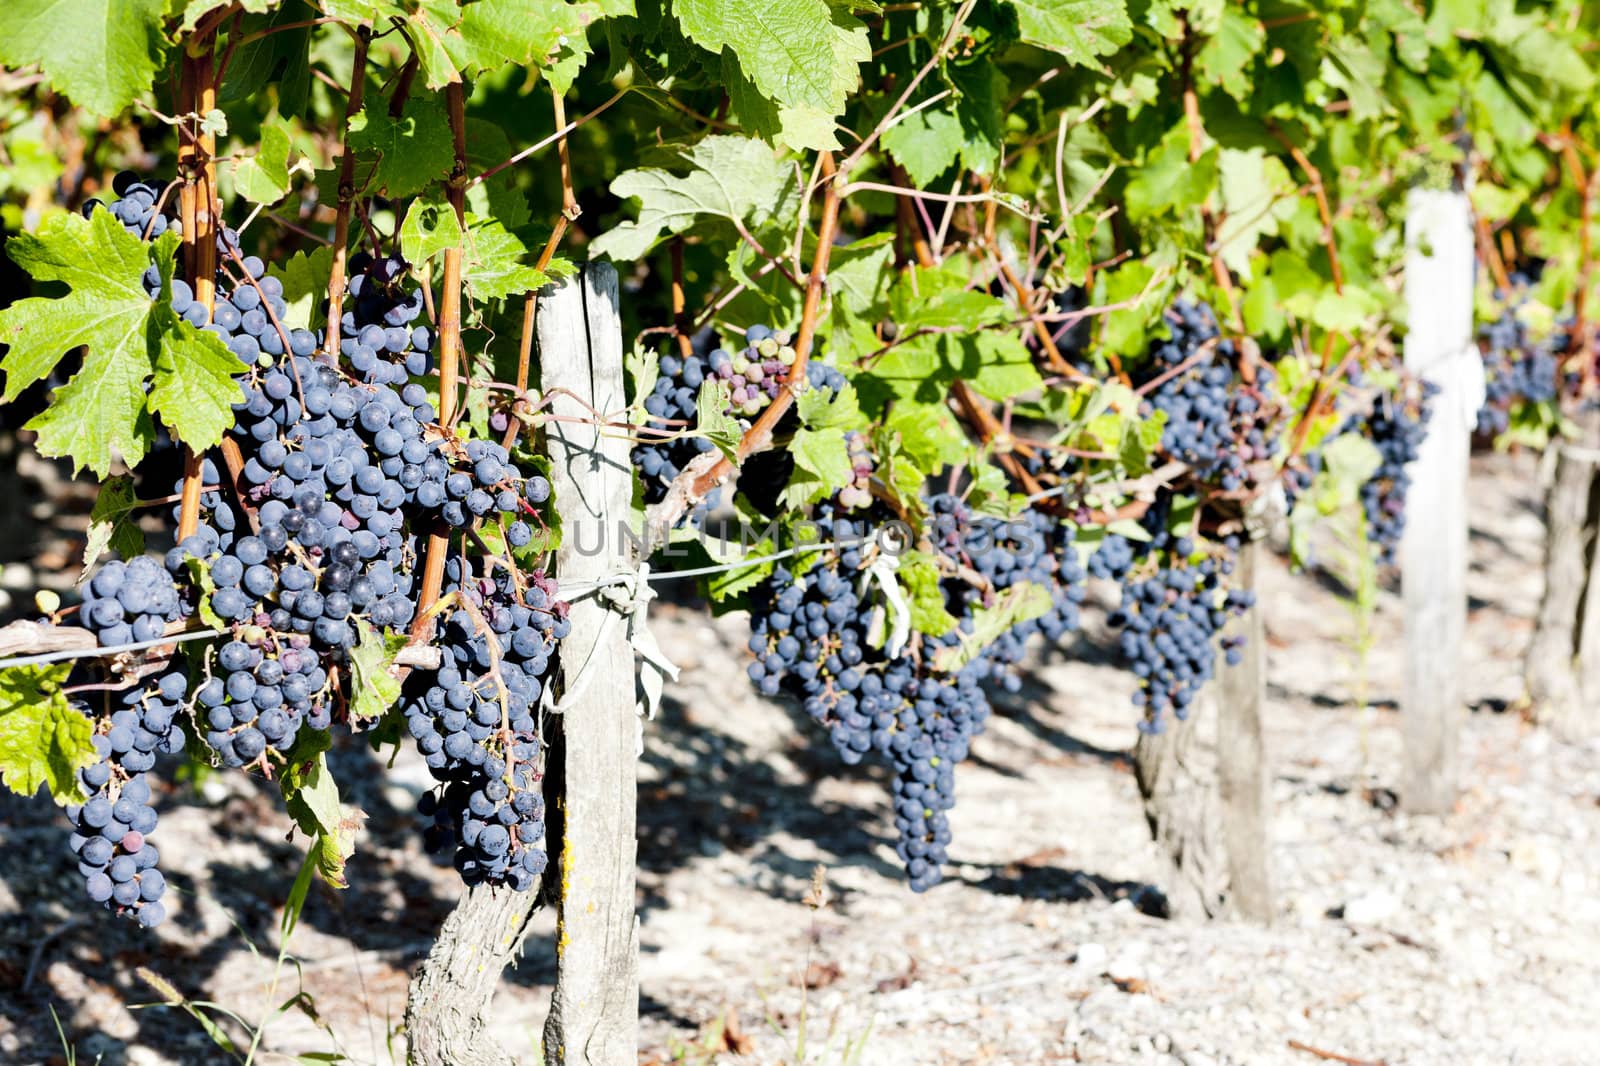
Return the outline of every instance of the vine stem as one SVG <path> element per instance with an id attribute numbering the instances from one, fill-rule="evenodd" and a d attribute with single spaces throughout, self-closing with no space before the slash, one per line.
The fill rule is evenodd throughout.
<path id="1" fill-rule="evenodd" d="M 572 184 L 569 148 L 566 136 L 568 129 L 563 96 L 552 88 L 553 121 L 559 135 L 558 154 L 562 184 L 562 210 L 555 222 L 551 234 L 536 264 L 536 269 L 542 272 L 546 270 L 570 224 L 581 212 Z M 535 328 L 538 292 L 530 289 L 523 297 L 523 315 L 519 341 L 515 404 L 521 404 L 528 387 Z M 520 419 L 512 417 L 502 442 L 509 453 L 520 431 Z M 473 180 L 481 181 L 485 175 Z"/>
<path id="2" fill-rule="evenodd" d="M 179 168 L 185 179 L 180 191 L 180 213 L 183 224 L 184 261 L 196 300 L 204 306 L 208 322 L 215 303 L 216 243 L 217 210 L 214 167 L 215 137 L 203 129 L 201 117 L 216 107 L 214 26 L 192 38 L 185 46 L 180 73 L 180 111 L 193 126 L 185 136 L 180 133 Z M 178 536 L 180 541 L 194 534 L 198 528 L 203 476 L 203 455 L 185 445 Z"/>
<path id="3" fill-rule="evenodd" d="M 444 251 L 438 326 L 440 352 L 438 425 L 449 427 L 457 414 L 459 366 L 461 351 L 462 249 L 459 244 Z M 425 643 L 431 639 L 436 623 L 435 607 L 440 597 L 449 545 L 449 534 L 437 528 L 428 535 L 416 615 L 409 638 L 411 644 Z M 446 196 L 459 222 L 464 224 L 467 156 L 465 118 L 465 90 L 459 81 L 446 87 L 447 106 L 453 138 L 455 161 Z"/>
<path id="4" fill-rule="evenodd" d="M 1324 245 L 1329 257 L 1331 279 L 1336 293 L 1342 295 L 1344 286 L 1343 272 L 1333 225 L 1333 218 L 1324 183 L 1320 172 L 1301 148 L 1292 141 L 1274 124 L 1269 122 L 1267 126 L 1270 133 L 1282 144 L 1305 175 L 1314 197 L 1323 229 Z"/>
<path id="5" fill-rule="evenodd" d="M 820 155 L 823 195 L 816 248 L 805 294 L 801 321 L 795 343 L 795 360 L 787 375 L 788 383 L 743 435 L 732 459 L 711 451 L 690 462 L 669 487 L 666 496 L 647 511 L 647 530 L 663 533 L 671 528 L 680 516 L 732 473 L 738 463 L 769 445 L 776 424 L 790 408 L 797 394 L 805 388 L 807 366 L 816 331 L 839 212 L 840 196 L 838 173 L 831 152 Z"/>
<path id="6" fill-rule="evenodd" d="M 354 153 L 349 144 L 349 128 L 353 119 L 361 112 L 364 93 L 366 61 L 371 38 L 371 28 L 363 26 L 357 30 L 351 83 L 345 111 L 341 165 L 335 221 L 335 232 L 328 292 L 328 308 L 325 335 L 324 352 L 336 361 L 339 357 L 343 299 L 345 294 L 350 215 L 354 196 Z"/>

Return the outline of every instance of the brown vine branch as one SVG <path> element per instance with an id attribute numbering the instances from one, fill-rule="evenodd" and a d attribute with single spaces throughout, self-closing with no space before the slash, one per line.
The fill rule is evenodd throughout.
<path id="1" fill-rule="evenodd" d="M 438 324 L 440 367 L 438 425 L 449 428 L 457 414 L 459 367 L 461 351 L 462 248 L 459 244 L 443 252 L 443 272 Z M 436 623 L 435 607 L 441 594 L 449 539 L 448 532 L 437 528 L 428 535 L 417 610 L 409 638 L 411 644 L 425 643 L 431 639 Z M 447 191 L 447 198 L 460 224 L 464 222 L 467 160 L 464 87 L 457 81 L 446 88 L 447 107 L 452 131 L 455 160 Z"/>
<path id="2" fill-rule="evenodd" d="M 192 126 L 179 140 L 179 169 L 184 181 L 180 191 L 180 213 L 183 224 L 184 263 L 197 301 L 204 306 L 208 322 L 215 302 L 217 208 L 214 169 L 215 137 L 203 129 L 202 117 L 216 106 L 216 93 L 214 57 L 214 26 L 195 36 L 185 45 L 180 72 L 180 111 Z M 198 528 L 202 485 L 203 455 L 185 445 L 178 537 L 180 541 L 194 534 Z"/>
<path id="3" fill-rule="evenodd" d="M 354 118 L 361 112 L 364 93 L 366 61 L 371 38 L 371 28 L 363 26 L 357 30 L 352 77 L 345 112 L 341 163 L 332 258 L 329 282 L 324 351 L 333 361 L 339 358 L 342 309 L 346 286 L 346 262 L 348 251 L 350 213 L 355 193 L 354 178 L 355 157 L 349 142 L 349 128 Z"/>
<path id="4" fill-rule="evenodd" d="M 1321 174 L 1301 148 L 1292 141 L 1274 123 L 1268 122 L 1267 129 L 1285 148 L 1304 174 L 1313 194 L 1323 229 L 1324 245 L 1329 258 L 1331 277 L 1336 293 L 1342 294 L 1344 282 L 1342 269 L 1333 224 L 1333 217 Z"/>

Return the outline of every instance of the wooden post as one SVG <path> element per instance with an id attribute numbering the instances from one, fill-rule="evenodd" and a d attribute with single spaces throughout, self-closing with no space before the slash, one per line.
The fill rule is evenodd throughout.
<path id="1" fill-rule="evenodd" d="M 573 708 L 546 723 L 547 818 L 551 867 L 542 894 L 479 886 L 469 889 L 448 918 L 409 990 L 406 1020 L 411 1066 L 511 1066 L 528 1061 L 501 1048 L 487 1033 L 492 999 L 504 968 L 520 954 L 529 919 L 539 899 L 549 899 L 559 909 L 558 976 L 545 1036 L 547 1064 L 598 1066 L 636 1066 L 637 991 L 634 910 L 636 736 L 633 661 L 622 619 L 604 623 L 611 610 L 592 594 L 571 606 L 571 631 L 559 647 L 560 691 L 576 692 Z M 600 437 L 597 426 L 577 421 L 551 423 L 548 439 L 554 500 L 565 532 L 556 567 L 562 585 L 585 583 L 632 563 L 621 535 L 630 499 L 631 469 L 626 440 Z M 537 320 L 545 389 L 564 388 L 602 412 L 622 410 L 622 350 L 616 273 L 607 263 L 540 293 Z M 556 415 L 589 420 L 591 409 L 563 395 L 551 405 Z"/>
<path id="2" fill-rule="evenodd" d="M 552 854 L 545 892 L 558 909 L 557 976 L 544 1036 L 547 1066 L 637 1066 L 638 936 L 635 914 L 637 734 L 634 665 L 625 622 L 602 597 L 591 595 L 572 603 L 571 632 L 561 646 L 561 687 L 574 704 L 549 723 L 547 795 Z M 586 265 L 582 278 L 542 294 L 536 322 L 542 385 L 555 418 L 546 425 L 553 491 L 562 506 L 563 536 L 556 567 L 562 584 L 594 581 L 637 566 L 626 531 L 633 483 L 628 441 L 618 433 L 602 435 L 593 412 L 616 414 L 626 408 L 617 274 L 604 262 Z"/>
<path id="3" fill-rule="evenodd" d="M 1141 734 L 1134 753 L 1135 771 L 1148 826 L 1167 866 L 1162 885 L 1172 915 L 1194 920 L 1234 916 L 1268 924 L 1274 915 L 1269 872 L 1267 781 L 1261 723 L 1264 688 L 1264 631 L 1259 608 L 1252 608 L 1228 630 L 1246 637 L 1243 660 L 1233 668 L 1219 661 L 1216 678 L 1203 690 L 1184 721 L 1168 714 L 1162 734 Z M 1249 539 L 1241 548 L 1235 578 L 1239 589 L 1254 589 L 1260 548 L 1258 539 Z"/>
<path id="4" fill-rule="evenodd" d="M 1147 823 L 1167 868 L 1161 883 L 1172 916 L 1196 921 L 1223 915 L 1227 909 L 1229 873 L 1217 780 L 1216 697 L 1208 685 L 1182 721 L 1168 714 L 1161 734 L 1141 733 L 1135 748 L 1134 766 Z"/>
<path id="5" fill-rule="evenodd" d="M 1400 799 L 1414 813 L 1446 813 L 1456 801 L 1459 731 L 1463 705 L 1460 677 L 1460 649 L 1466 623 L 1466 482 L 1471 430 L 1482 398 L 1482 366 L 1473 339 L 1474 245 L 1470 204 L 1464 192 L 1414 189 L 1407 199 L 1405 293 L 1409 315 L 1403 355 L 1407 369 L 1438 388 L 1425 438 L 1412 468 L 1401 554 L 1407 661 L 1402 703 L 1405 762 Z"/>
<path id="6" fill-rule="evenodd" d="M 1600 583 L 1593 580 L 1600 484 L 1596 477 L 1595 446 L 1600 440 L 1600 412 L 1586 410 L 1577 417 L 1581 437 L 1576 444 L 1554 443 L 1555 469 L 1546 493 L 1545 522 L 1544 589 L 1524 665 L 1526 695 L 1536 718 L 1567 739 L 1582 742 L 1600 732 Z"/>
<path id="7" fill-rule="evenodd" d="M 1269 793 L 1262 720 L 1265 686 L 1265 625 L 1260 604 L 1235 621 L 1233 632 L 1245 637 L 1238 666 L 1221 665 L 1218 680 L 1217 775 L 1228 871 L 1230 909 L 1240 917 L 1265 925 L 1273 919 L 1269 855 Z M 1262 541 L 1254 536 L 1241 545 L 1235 576 L 1238 588 L 1255 591 Z"/>

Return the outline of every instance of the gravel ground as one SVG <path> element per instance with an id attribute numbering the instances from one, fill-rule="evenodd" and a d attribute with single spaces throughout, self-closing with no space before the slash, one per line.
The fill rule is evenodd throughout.
<path id="1" fill-rule="evenodd" d="M 742 679 L 741 622 L 666 603 L 652 615 L 663 646 L 685 668 L 647 742 L 640 794 L 642 1063 L 797 1063 L 802 1040 L 807 1063 L 912 1066 L 1084 1063 L 1231 1064 L 1593 1064 L 1592 1004 L 1599 994 L 1600 772 L 1594 747 L 1563 745 L 1514 714 L 1520 656 L 1539 592 L 1538 474 L 1529 458 L 1483 457 L 1473 471 L 1471 612 L 1461 664 L 1472 709 L 1462 735 L 1462 800 L 1449 818 L 1409 818 L 1392 804 L 1399 772 L 1400 609 L 1392 590 L 1383 597 L 1365 677 L 1369 708 L 1352 705 L 1363 675 L 1346 650 L 1352 622 L 1327 582 L 1268 565 L 1260 589 L 1267 616 L 1275 924 L 1187 923 L 1161 918 L 1156 861 L 1126 757 L 1135 737 L 1129 678 L 1107 661 L 1098 617 L 1077 644 L 1034 663 L 1021 698 L 1007 701 L 961 773 L 950 879 L 920 898 L 904 890 L 895 867 L 884 777 L 838 767 L 822 737 L 787 708 L 756 698 Z M 397 1062 L 406 979 L 460 888 L 420 854 L 409 809 L 424 776 L 406 755 L 387 773 L 358 748 L 336 752 L 341 781 L 369 816 L 347 893 L 315 890 L 279 969 L 277 923 L 300 856 L 272 790 L 235 774 L 173 787 L 156 838 L 178 896 L 172 920 L 152 937 L 83 905 L 59 818 L 46 803 L 0 799 L 0 1063 L 66 1062 L 52 1007 L 80 1063 L 152 1065 L 227 1062 L 194 1020 L 159 1002 L 137 967 L 265 1027 L 257 1062 L 337 1049 L 358 1063 Z M 553 920 L 544 914 L 496 1004 L 497 1035 L 525 1061 L 534 1061 L 551 975 Z M 814 911 L 806 897 L 815 866 L 824 867 L 827 902 Z M 8 566 L 3 585 L 22 594 L 28 575 Z"/>

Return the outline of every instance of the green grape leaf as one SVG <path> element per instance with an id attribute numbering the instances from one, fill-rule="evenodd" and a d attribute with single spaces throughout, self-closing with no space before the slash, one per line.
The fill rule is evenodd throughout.
<path id="1" fill-rule="evenodd" d="M 736 419 L 728 413 L 730 398 L 728 386 L 719 379 L 709 378 L 702 382 L 697 398 L 697 431 L 706 437 L 731 461 L 737 458 L 737 448 L 742 436 L 742 430 Z"/>
<path id="2" fill-rule="evenodd" d="M 550 280 L 551 274 L 523 261 L 533 256 L 527 246 L 498 220 L 478 217 L 469 213 L 466 217 L 467 224 L 462 272 L 464 282 L 471 297 L 477 301 L 495 300 L 540 288 Z"/>
<path id="3" fill-rule="evenodd" d="M 332 743 L 325 732 L 302 730 L 294 748 L 288 755 L 280 777 L 280 787 L 287 810 L 299 829 L 312 839 L 311 851 L 318 874 L 329 886 L 340 889 L 347 887 L 344 871 L 347 861 L 354 852 L 355 836 L 362 824 L 361 812 L 343 807 L 336 783 L 326 765 L 325 752 Z"/>
<path id="4" fill-rule="evenodd" d="M 828 288 L 835 301 L 835 306 L 860 314 L 866 314 L 883 303 L 888 282 L 893 275 L 886 268 L 892 257 L 894 236 L 891 232 L 882 232 L 846 245 L 835 247 L 830 258 L 828 278 Z"/>
<path id="5" fill-rule="evenodd" d="M 381 632 L 368 622 L 359 621 L 359 641 L 349 652 L 352 698 L 350 708 L 351 717 L 360 720 L 378 718 L 399 699 L 401 683 L 391 672 L 395 657 L 407 642 L 407 635 Z"/>
<path id="6" fill-rule="evenodd" d="M 97 117 L 109 118 L 120 113 L 152 87 L 155 75 L 165 61 L 166 45 L 162 24 L 169 0 L 8 0 L 0 5 L 0 63 L 14 68 L 38 65 L 56 89 Z"/>
<path id="7" fill-rule="evenodd" d="M 807 471 L 832 490 L 837 490 L 849 484 L 854 478 L 853 467 L 848 451 L 844 434 L 837 430 L 816 430 L 803 428 L 795 432 L 789 448 L 798 468 Z"/>
<path id="8" fill-rule="evenodd" d="M 813 109 L 831 116 L 843 112 L 846 97 L 859 86 L 859 65 L 872 57 L 865 27 L 855 19 L 831 9 L 827 0 L 680 0 L 672 6 L 685 36 L 716 55 L 730 49 L 737 58 L 739 66 L 761 95 L 785 107 Z"/>
<path id="9" fill-rule="evenodd" d="M 263 15 L 246 15 L 237 26 L 241 42 L 235 50 L 225 79 L 218 89 L 218 102 L 224 107 L 253 99 L 270 85 L 276 93 L 278 113 L 286 118 L 303 115 L 309 102 L 312 77 L 310 55 L 314 19 L 320 13 L 305 0 L 286 0 Z"/>
<path id="10" fill-rule="evenodd" d="M 1045 615 L 1054 607 L 1050 592 L 1042 586 L 1031 582 L 1024 582 L 997 594 L 992 605 L 978 607 L 973 611 L 973 632 L 960 634 L 957 644 L 938 649 L 932 657 L 935 670 L 948 673 L 956 671 L 972 661 L 986 648 L 1013 626 Z"/>
<path id="11" fill-rule="evenodd" d="M 194 30 L 201 19 L 215 11 L 234 6 L 236 0 L 188 0 L 187 4 L 183 5 L 183 15 L 181 25 L 181 31 L 186 34 Z M 260 14 L 267 12 L 278 0 L 237 0 L 238 7 L 247 13 Z M 178 3 L 169 5 L 177 8 Z"/>
<path id="12" fill-rule="evenodd" d="M 289 163 L 291 145 L 288 132 L 281 120 L 273 119 L 262 124 L 259 145 L 254 155 L 236 157 L 233 166 L 233 176 L 237 193 L 253 202 L 268 204 L 275 203 L 287 194 L 290 186 Z"/>
<path id="13" fill-rule="evenodd" d="M 602 13 L 599 3 L 567 3 L 556 0 L 479 0 L 461 5 L 455 0 L 423 0 L 409 17 L 408 32 L 429 88 L 435 89 L 509 65 L 527 68 L 545 66 L 564 57 L 570 42 L 584 37 L 586 26 Z M 573 71 L 564 71 L 562 77 L 568 78 Z"/>
<path id="14" fill-rule="evenodd" d="M 1296 209 L 1296 182 L 1279 159 L 1268 156 L 1259 148 L 1247 151 L 1222 150 L 1220 154 L 1220 180 L 1225 216 L 1217 229 L 1216 244 L 1225 264 L 1247 281 L 1252 277 L 1252 257 L 1262 237 L 1277 235 L 1279 221 L 1292 215 Z"/>
<path id="15" fill-rule="evenodd" d="M 620 199 L 639 198 L 640 207 L 637 221 L 625 221 L 599 236 L 591 244 L 592 254 L 619 260 L 638 260 L 666 235 L 681 233 L 710 219 L 741 221 L 751 228 L 782 217 L 786 208 L 792 209 L 797 192 L 795 170 L 762 141 L 747 137 L 711 136 L 679 153 L 678 161 L 688 166 L 688 173 L 682 177 L 662 168 L 648 167 L 625 171 L 612 182 L 610 191 Z"/>
<path id="16" fill-rule="evenodd" d="M 1016 9 L 1022 41 L 1058 53 L 1074 64 L 1101 69 L 1098 57 L 1111 54 L 1132 39 L 1132 28 L 1124 0 L 1011 0 L 1011 6 Z"/>
<path id="17" fill-rule="evenodd" d="M 215 611 L 212 605 L 212 599 L 215 592 L 215 584 L 210 572 L 210 565 L 205 561 L 189 554 L 183 561 L 195 584 L 201 590 L 197 600 L 197 612 L 201 620 L 206 626 L 217 629 L 226 629 L 227 625 Z"/>
<path id="18" fill-rule="evenodd" d="M 404 8 L 391 0 L 317 0 L 318 5 L 327 16 L 352 26 L 369 25 L 374 27 L 391 19 L 403 19 L 407 16 Z"/>
<path id="19" fill-rule="evenodd" d="M 380 98 L 369 103 L 350 123 L 348 148 L 356 154 L 355 175 L 361 191 L 381 191 L 392 198 L 402 198 L 419 192 L 432 182 L 447 176 L 454 164 L 453 140 L 442 100 L 437 95 L 415 94 L 408 99 L 401 118 L 393 118 L 388 113 L 388 101 Z"/>
<path id="20" fill-rule="evenodd" d="M 808 388 L 796 399 L 796 410 L 803 425 L 815 430 L 830 429 L 836 431 L 867 428 L 869 421 L 861 411 L 854 386 L 848 383 L 837 393 L 825 389 Z"/>
<path id="21" fill-rule="evenodd" d="M 1216 183 L 1218 163 L 1216 146 L 1209 146 L 1197 160 L 1191 161 L 1188 156 L 1190 141 L 1187 125 L 1181 124 L 1170 129 L 1159 145 L 1148 152 L 1144 163 L 1128 181 L 1125 195 L 1128 218 L 1135 221 L 1171 213 L 1182 214 L 1202 203 Z"/>
<path id="22" fill-rule="evenodd" d="M 1247 100 L 1254 88 L 1251 62 L 1264 46 L 1266 32 L 1260 20 L 1242 11 L 1224 9 L 1219 26 L 1196 57 L 1196 70 L 1208 84 L 1216 84 L 1236 100 Z"/>
<path id="23" fill-rule="evenodd" d="M 409 262 L 420 265 L 449 248 L 459 247 L 462 243 L 463 233 L 453 207 L 447 202 L 418 198 L 411 203 L 400 230 L 401 247 Z"/>
<path id="24" fill-rule="evenodd" d="M 82 571 L 77 583 L 81 585 L 99 558 L 108 548 L 116 552 L 124 559 L 133 559 L 143 554 L 145 549 L 144 535 L 133 515 L 139 503 L 131 475 L 115 475 L 102 483 L 91 511 L 84 552 Z"/>
<path id="25" fill-rule="evenodd" d="M 962 357 L 957 370 L 958 375 L 969 382 L 977 392 L 993 401 L 1006 401 L 1042 387 L 1043 382 L 1033 363 L 1033 357 L 1016 332 L 984 331 L 973 335 L 945 337 L 945 347 L 959 350 Z"/>
<path id="26" fill-rule="evenodd" d="M 59 805 L 82 802 L 87 798 L 75 774 L 98 760 L 92 743 L 93 727 L 88 717 L 70 703 L 62 689 L 72 669 L 71 662 L 50 665 L 17 667 L 0 671 L 0 780 L 17 795 L 33 796 L 43 784 Z"/>
<path id="27" fill-rule="evenodd" d="M 925 552 L 913 550 L 903 553 L 898 560 L 896 577 L 907 594 L 913 631 L 933 636 L 941 636 L 955 629 L 958 622 L 947 610 L 938 566 L 933 556 Z"/>
<path id="28" fill-rule="evenodd" d="M 890 127 L 882 138 L 884 146 L 902 163 L 917 186 L 926 187 L 959 160 L 965 170 L 982 174 L 992 173 L 998 161 L 1002 136 L 1002 108 L 995 92 L 996 69 L 988 62 L 952 67 L 948 73 L 952 94 L 939 105 L 911 113 Z"/>
<path id="29" fill-rule="evenodd" d="M 11 346 L 0 366 L 7 376 L 2 402 L 13 401 L 24 388 L 49 374 L 67 351 L 84 346 L 83 368 L 64 386 L 55 389 L 50 407 L 27 424 L 38 433 L 37 448 L 43 456 L 71 458 L 75 468 L 88 467 L 104 478 L 117 455 L 132 467 L 142 459 L 156 435 L 151 413 L 160 413 L 175 437 L 200 451 L 216 444 L 233 420 L 231 404 L 239 392 L 231 376 L 240 364 L 217 335 L 200 331 L 171 312 L 169 293 L 177 236 L 169 232 L 149 245 L 128 233 L 109 211 L 96 211 L 89 220 L 68 212 L 47 217 L 36 234 L 21 234 L 8 241 L 8 255 L 36 280 L 64 282 L 71 291 L 59 297 L 29 297 L 0 312 L 0 338 Z M 163 276 L 161 297 L 153 301 L 144 292 L 140 276 L 153 263 Z"/>
<path id="30" fill-rule="evenodd" d="M 332 248 L 327 246 L 320 246 L 309 253 L 296 251 L 281 267 L 276 264 L 268 265 L 268 275 L 282 282 L 286 311 L 280 318 L 285 328 L 311 328 L 314 314 L 321 301 L 327 298 L 332 266 Z"/>

